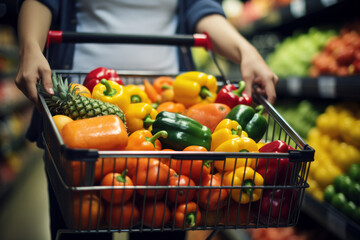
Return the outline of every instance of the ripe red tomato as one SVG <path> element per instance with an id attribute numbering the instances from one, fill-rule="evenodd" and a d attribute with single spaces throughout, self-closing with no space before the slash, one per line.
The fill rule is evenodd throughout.
<path id="1" fill-rule="evenodd" d="M 169 182 L 169 186 L 173 186 L 177 188 L 175 189 L 170 189 L 168 192 L 168 197 L 169 201 L 179 204 L 191 201 L 194 197 L 196 192 L 195 189 L 193 189 L 179 188 L 182 186 L 195 186 L 195 184 L 193 180 L 188 177 L 184 175 L 179 175 L 175 174 L 170 176 Z"/>
<path id="2" fill-rule="evenodd" d="M 133 193 L 133 189 L 114 189 L 110 190 L 103 190 L 102 195 L 103 199 L 108 202 L 111 203 L 111 202 L 115 204 L 128 201 L 131 197 Z M 127 170 L 125 170 L 121 173 L 109 173 L 102 179 L 101 184 L 103 186 L 116 186 L 114 187 L 121 186 L 123 187 L 128 186 L 133 186 L 133 182 L 132 181 L 126 174 Z"/>
<path id="3" fill-rule="evenodd" d="M 74 224 L 75 228 L 84 229 L 96 229 L 98 225 L 102 221 L 104 213 L 104 207 L 97 195 L 89 193 L 83 193 L 74 197 L 73 206 Z"/>
<path id="4" fill-rule="evenodd" d="M 136 173 L 132 177 L 134 185 L 141 186 L 148 186 L 148 189 L 138 189 L 137 191 L 140 195 L 148 197 L 153 197 L 156 195 L 159 200 L 164 195 L 165 191 L 164 189 L 154 189 L 156 188 L 151 189 L 151 186 L 164 186 L 168 184 L 169 172 L 169 167 L 156 159 L 148 159 L 147 164 L 142 165 L 138 165 Z"/>
<path id="5" fill-rule="evenodd" d="M 177 173 L 178 173 L 182 175 L 185 175 L 191 178 L 197 184 L 199 184 L 202 177 L 207 175 L 210 174 L 211 166 L 211 162 L 207 161 L 199 160 L 180 160 L 182 161 L 177 161 L 177 167 L 176 165 Z M 189 146 L 182 150 L 185 151 L 200 151 L 204 152 L 208 151 L 204 147 L 200 146 Z"/>
<path id="6" fill-rule="evenodd" d="M 95 163 L 94 180 L 94 184 L 99 183 L 104 176 L 108 173 L 113 172 L 122 172 L 126 168 L 132 164 L 124 158 L 99 158 Z M 71 182 L 74 186 L 79 186 L 83 184 L 87 171 L 85 162 L 81 161 L 72 161 L 68 166 L 69 171 L 68 171 Z"/>
<path id="7" fill-rule="evenodd" d="M 144 209 L 144 214 L 143 219 L 144 225 L 148 226 L 149 227 L 160 227 L 166 224 L 170 220 L 171 214 L 169 207 L 163 202 L 161 201 L 157 201 L 156 203 L 152 202 L 147 202 Z"/>
<path id="8" fill-rule="evenodd" d="M 119 229 L 128 229 L 135 225 L 139 220 L 140 218 L 140 213 L 136 205 L 135 204 L 134 206 L 132 202 L 128 202 L 124 204 L 119 204 L 109 205 L 107 206 L 106 211 L 105 218 L 106 216 L 106 222 L 111 225 L 111 227 Z"/>
<path id="9" fill-rule="evenodd" d="M 215 210 L 219 208 L 219 209 L 225 206 L 227 202 L 228 193 L 226 189 L 224 188 L 219 188 L 209 189 L 205 188 L 201 190 L 200 189 L 199 198 L 199 204 L 202 208 L 210 210 Z M 202 186 L 211 187 L 220 187 L 221 185 L 221 178 L 220 178 L 216 175 L 211 175 L 209 174 L 202 179 Z"/>

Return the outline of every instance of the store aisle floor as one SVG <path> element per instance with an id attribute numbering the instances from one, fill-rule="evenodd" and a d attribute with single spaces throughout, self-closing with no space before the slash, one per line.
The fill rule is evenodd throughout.
<path id="1" fill-rule="evenodd" d="M 44 165 L 39 153 L 39 158 L 33 161 L 25 176 L 21 176 L 21 182 L 16 186 L 17 188 L 11 191 L 0 210 L 0 239 L 5 240 L 13 240 L 34 239 L 41 240 L 50 239 L 48 210 L 47 187 Z"/>

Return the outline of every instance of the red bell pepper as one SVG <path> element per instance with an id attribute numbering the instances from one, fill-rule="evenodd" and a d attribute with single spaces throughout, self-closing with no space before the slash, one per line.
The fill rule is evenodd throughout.
<path id="1" fill-rule="evenodd" d="M 237 88 L 232 84 L 228 84 L 221 88 L 215 100 L 216 103 L 220 103 L 225 104 L 231 108 L 239 104 L 242 104 L 250 106 L 252 105 L 252 98 L 248 94 L 243 92 L 245 88 L 245 82 L 240 80 L 239 84 L 239 88 Z"/>
<path id="2" fill-rule="evenodd" d="M 254 209 L 255 217 L 259 212 L 260 209 L 260 222 L 265 223 L 286 223 L 290 222 L 293 217 L 296 201 L 297 203 L 298 190 L 290 189 L 268 189 L 263 192 L 263 197 L 261 203 L 256 203 L 256 207 Z"/>
<path id="3" fill-rule="evenodd" d="M 289 182 L 291 176 L 293 164 L 289 160 L 288 158 L 260 158 L 257 165 L 256 171 L 264 177 L 264 181 L 265 185 L 275 185 L 284 184 L 285 182 Z M 288 145 L 284 142 L 280 140 L 277 140 L 266 144 L 259 149 L 259 152 L 268 153 L 285 153 L 289 150 L 294 150 L 294 148 Z"/>
<path id="4" fill-rule="evenodd" d="M 99 68 L 94 69 L 86 75 L 83 85 L 86 87 L 92 92 L 92 91 L 96 84 L 100 83 L 101 79 L 105 78 L 106 80 L 113 81 L 121 85 L 123 85 L 123 81 L 122 80 L 114 69 L 102 67 L 97 67 Z"/>

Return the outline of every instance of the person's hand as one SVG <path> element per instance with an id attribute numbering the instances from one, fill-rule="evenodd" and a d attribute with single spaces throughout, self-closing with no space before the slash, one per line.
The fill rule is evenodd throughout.
<path id="1" fill-rule="evenodd" d="M 278 78 L 271 70 L 266 64 L 264 60 L 253 46 L 249 45 L 247 48 L 242 50 L 242 54 L 241 69 L 242 78 L 246 84 L 245 92 L 251 96 L 254 89 L 253 86 L 255 85 L 257 86 L 255 89 L 259 94 L 266 96 L 268 101 L 272 104 L 274 104 L 276 97 L 276 93 L 275 88 L 278 82 Z"/>
<path id="2" fill-rule="evenodd" d="M 19 67 L 15 81 L 17 86 L 35 105 L 40 110 L 40 103 L 38 98 L 38 94 L 36 85 L 40 78 L 43 85 L 48 93 L 53 94 L 53 86 L 51 78 L 51 70 L 49 64 L 47 60 L 44 56 L 39 46 L 35 44 L 33 46 L 29 46 L 21 51 L 20 56 L 20 62 Z"/>

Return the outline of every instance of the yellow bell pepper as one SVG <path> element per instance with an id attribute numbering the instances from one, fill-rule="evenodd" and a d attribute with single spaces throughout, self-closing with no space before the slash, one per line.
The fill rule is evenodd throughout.
<path id="1" fill-rule="evenodd" d="M 92 93 L 92 98 L 97 99 L 98 99 L 104 102 L 108 102 L 118 106 L 123 112 L 126 112 L 130 104 L 130 97 L 127 92 L 124 86 L 121 85 L 113 81 L 109 81 L 105 79 L 102 79 L 99 83 L 94 86 Z"/>
<path id="2" fill-rule="evenodd" d="M 125 88 L 129 94 L 130 96 L 131 103 L 141 103 L 139 102 L 147 103 L 151 104 L 151 102 L 146 93 L 137 86 L 135 85 L 126 85 Z"/>
<path id="3" fill-rule="evenodd" d="M 256 172 L 250 167 L 241 167 L 236 169 L 225 174 L 223 179 L 225 187 L 226 186 L 262 186 L 264 182 L 263 178 L 260 174 Z M 262 193 L 262 189 L 258 188 L 247 188 L 245 189 L 227 189 L 233 200 L 242 204 L 250 203 L 248 202 L 253 201 L 258 201 L 260 198 Z"/>
<path id="4" fill-rule="evenodd" d="M 174 99 L 176 102 L 183 103 L 187 108 L 195 104 L 203 102 L 212 103 L 214 102 L 216 98 L 217 86 L 217 82 L 216 78 L 212 75 L 208 75 L 204 73 L 195 71 L 191 71 L 178 75 L 175 79 L 173 85 L 174 95 Z"/>
<path id="5" fill-rule="evenodd" d="M 146 103 L 132 103 L 134 104 L 130 104 L 128 110 L 125 115 L 127 123 L 127 128 L 129 133 L 131 133 L 137 130 L 145 129 L 146 130 L 150 130 L 153 122 L 155 119 L 158 113 L 150 104 Z"/>
<path id="6" fill-rule="evenodd" d="M 258 152 L 258 148 L 256 142 L 250 138 L 244 137 L 235 137 L 237 138 L 230 139 L 224 142 L 218 146 L 215 150 L 217 152 Z M 215 161 L 214 164 L 215 168 L 219 171 L 230 171 L 236 168 L 242 167 L 246 165 L 247 166 L 255 167 L 256 160 L 251 158 L 226 158 L 226 160 L 224 161 Z"/>
<path id="7" fill-rule="evenodd" d="M 242 129 L 238 122 L 230 119 L 224 119 L 217 125 L 212 135 L 211 150 L 212 151 L 213 151 L 222 143 L 230 139 L 232 139 L 238 137 L 248 137 L 247 133 L 244 131 L 242 131 Z"/>

